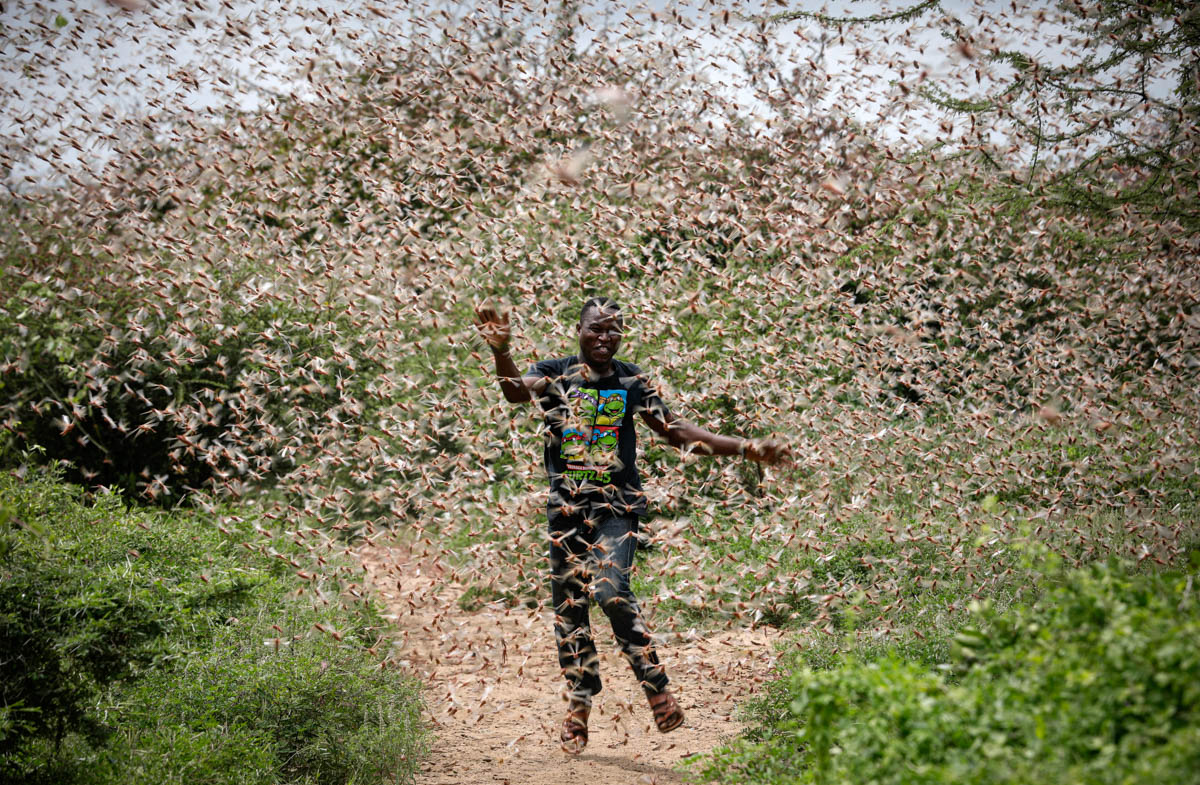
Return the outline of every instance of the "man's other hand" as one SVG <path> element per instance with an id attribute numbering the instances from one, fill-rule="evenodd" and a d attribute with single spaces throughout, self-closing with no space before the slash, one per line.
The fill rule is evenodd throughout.
<path id="1" fill-rule="evenodd" d="M 764 464 L 773 465 L 781 463 L 788 463 L 793 460 L 791 448 L 783 441 L 772 439 L 752 439 L 746 441 L 744 454 L 747 459 Z"/>

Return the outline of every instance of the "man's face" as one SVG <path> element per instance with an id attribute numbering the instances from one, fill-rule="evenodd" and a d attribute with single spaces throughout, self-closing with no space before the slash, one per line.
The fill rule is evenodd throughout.
<path id="1" fill-rule="evenodd" d="M 619 312 L 601 307 L 588 308 L 584 314 L 579 327 L 579 341 L 581 358 L 589 365 L 599 369 L 606 368 L 619 349 L 622 333 L 622 324 Z"/>

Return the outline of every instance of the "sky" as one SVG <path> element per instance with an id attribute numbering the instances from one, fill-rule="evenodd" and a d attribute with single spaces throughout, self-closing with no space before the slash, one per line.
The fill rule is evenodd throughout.
<path id="1" fill-rule="evenodd" d="M 211 110 L 269 110 L 274 96 L 312 92 L 302 73 L 307 68 L 353 67 L 355 50 L 419 33 L 423 21 L 459 20 L 478 11 L 471 4 L 293 0 L 50 0 L 5 4 L 0 12 L 0 180 L 13 190 L 54 186 L 70 172 L 85 181 L 113 162 L 114 136 L 130 130 L 162 136 L 190 115 Z M 842 40 L 809 19 L 776 24 L 769 29 L 767 52 L 786 79 L 827 70 L 830 77 L 823 99 L 797 108 L 806 112 L 848 111 L 859 124 L 891 143 L 925 143 L 951 131 L 950 120 L 914 103 L 906 112 L 895 111 L 900 83 L 928 80 L 954 87 L 956 95 L 981 95 L 1010 76 L 1002 68 L 980 69 L 949 41 L 931 25 L 950 13 L 979 34 L 982 40 L 1025 51 L 1051 62 L 1062 62 L 1065 45 L 1054 40 L 1070 30 L 1037 12 L 1054 8 L 1043 0 L 1010 3 L 946 0 L 937 14 L 926 14 L 921 25 L 894 23 L 858 28 L 861 40 Z M 672 3 L 656 0 L 638 5 L 604 2 L 580 3 L 580 12 L 595 32 L 581 31 L 576 43 L 581 48 L 618 40 L 625 25 L 639 33 L 692 40 L 701 75 L 742 107 L 746 115 L 764 122 L 773 112 L 755 96 L 742 63 L 758 53 L 740 33 L 753 33 L 756 25 L 747 19 L 797 8 L 814 8 L 812 3 Z M 912 4 L 870 0 L 838 0 L 823 7 L 832 16 L 884 13 Z M 537 31 L 543 17 L 509 2 L 511 24 Z M 980 14 L 1015 23 L 1011 29 L 996 31 Z M 670 17 L 673 8 L 689 28 L 682 30 Z M 1003 131 L 996 130 L 991 141 L 1004 144 Z"/>

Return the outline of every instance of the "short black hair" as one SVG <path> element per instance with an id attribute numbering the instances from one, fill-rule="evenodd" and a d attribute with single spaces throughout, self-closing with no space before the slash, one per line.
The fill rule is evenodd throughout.
<path id="1" fill-rule="evenodd" d="M 586 315 L 589 310 L 598 309 L 616 315 L 618 321 L 624 322 L 621 307 L 616 301 L 604 296 L 596 296 L 588 299 L 583 305 L 580 311 L 579 320 L 579 324 L 582 324 Z"/>

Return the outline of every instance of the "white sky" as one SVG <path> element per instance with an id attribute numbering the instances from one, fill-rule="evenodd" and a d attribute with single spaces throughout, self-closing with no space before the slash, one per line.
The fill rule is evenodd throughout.
<path id="1" fill-rule="evenodd" d="M 41 2 L 6 3 L 0 13 L 0 180 L 17 189 L 53 184 L 63 172 L 98 173 L 113 156 L 110 137 L 133 124 L 141 132 L 143 119 L 159 134 L 190 113 L 216 108 L 257 109 L 269 104 L 272 94 L 302 92 L 306 83 L 294 75 L 309 62 L 353 64 L 353 47 L 412 34 L 417 19 L 440 25 L 439 12 L 458 18 L 474 10 L 471 5 L 451 2 L 414 5 L 376 0 L 224 0 L 159 0 L 130 13 L 105 0 L 48 0 Z M 800 107 L 802 111 L 828 111 L 835 105 L 892 142 L 909 133 L 914 140 L 938 136 L 940 117 L 916 112 L 879 119 L 880 109 L 898 93 L 894 81 L 902 77 L 911 84 L 919 73 L 964 95 L 996 84 L 986 74 L 975 83 L 973 67 L 950 42 L 929 28 L 910 30 L 902 23 L 865 27 L 867 40 L 843 44 L 826 37 L 823 66 L 833 76 L 824 104 Z M 696 44 L 705 77 L 726 90 L 750 115 L 767 116 L 769 110 L 755 99 L 740 65 L 749 49 L 733 32 L 754 27 L 734 14 L 726 24 L 721 11 L 735 8 L 747 17 L 801 7 L 814 8 L 811 3 L 668 3 L 662 0 L 636 6 L 593 0 L 581 9 L 599 35 L 619 33 L 623 23 L 666 36 L 685 36 Z M 1021 12 L 1004 17 L 1020 24 L 993 42 L 1061 63 L 1056 36 L 1068 31 L 1050 18 L 1034 19 L 1035 11 L 1054 6 L 1042 0 L 1024 0 Z M 803 19 L 769 29 L 776 64 L 785 75 L 810 70 L 804 59 L 818 50 L 823 29 Z M 975 22 L 980 9 L 999 18 L 1010 5 L 990 0 L 978 7 L 965 0 L 947 0 L 942 9 L 981 31 L 988 25 Z M 912 2 L 837 0 L 824 8 L 830 15 L 860 15 L 906 7 Z M 679 8 L 692 30 L 652 22 L 651 10 L 666 20 L 669 8 Z M 513 12 L 513 24 L 537 27 L 540 15 Z M 586 33 L 577 39 L 580 46 L 591 44 Z"/>

